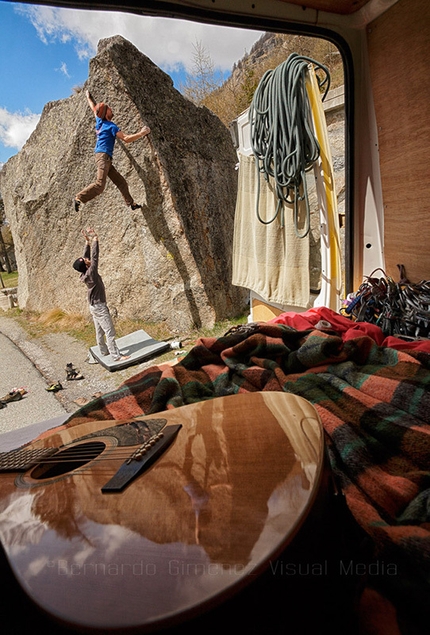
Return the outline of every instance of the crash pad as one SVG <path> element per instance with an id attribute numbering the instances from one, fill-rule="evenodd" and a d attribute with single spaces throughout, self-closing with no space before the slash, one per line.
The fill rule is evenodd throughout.
<path id="1" fill-rule="evenodd" d="M 150 335 L 143 330 L 138 330 L 130 334 L 116 339 L 117 344 L 122 355 L 126 355 L 130 358 L 123 360 L 115 361 L 111 355 L 101 355 L 100 349 L 98 345 L 91 347 L 90 352 L 94 359 L 108 370 L 113 372 L 142 362 L 154 356 L 161 354 L 170 348 L 170 343 L 153 339 Z"/>

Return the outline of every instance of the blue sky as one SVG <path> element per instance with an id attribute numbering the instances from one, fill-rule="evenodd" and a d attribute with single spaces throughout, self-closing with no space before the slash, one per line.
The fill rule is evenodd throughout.
<path id="1" fill-rule="evenodd" d="M 68 97 L 72 94 L 74 86 L 82 85 L 88 76 L 89 59 L 95 55 L 97 43 L 100 39 L 118 34 L 122 35 L 133 44 L 173 78 L 177 86 L 186 71 L 191 72 L 196 43 L 200 43 L 211 58 L 217 71 L 226 75 L 260 37 L 261 32 L 206 25 L 185 21 L 140 16 L 110 12 L 80 11 L 0 1 L 0 165 L 18 152 L 36 126 L 45 103 Z"/>

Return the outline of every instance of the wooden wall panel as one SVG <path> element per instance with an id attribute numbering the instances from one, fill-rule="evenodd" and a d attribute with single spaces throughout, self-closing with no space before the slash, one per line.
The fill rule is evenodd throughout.
<path id="1" fill-rule="evenodd" d="M 395 280 L 399 280 L 397 264 L 404 264 L 409 279 L 414 282 L 424 279 L 430 280 L 430 70 L 429 65 L 430 43 L 430 2 L 426 0 L 401 0 L 368 26 L 368 42 L 371 78 L 373 89 L 378 132 L 384 211 L 384 237 L 386 270 Z"/>

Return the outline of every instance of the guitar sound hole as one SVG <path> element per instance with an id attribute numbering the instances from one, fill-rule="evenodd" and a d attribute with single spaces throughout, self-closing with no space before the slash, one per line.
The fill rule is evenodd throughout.
<path id="1" fill-rule="evenodd" d="M 31 475 L 33 479 L 43 479 L 57 477 L 77 469 L 83 466 L 96 458 L 105 448 L 105 443 L 98 441 L 92 441 L 65 449 L 59 451 L 55 454 L 49 457 L 49 459 L 39 464 L 33 471 Z"/>

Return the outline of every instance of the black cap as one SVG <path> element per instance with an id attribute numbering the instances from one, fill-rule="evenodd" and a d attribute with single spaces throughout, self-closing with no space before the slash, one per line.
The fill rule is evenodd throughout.
<path id="1" fill-rule="evenodd" d="M 83 258 L 78 258 L 73 264 L 73 268 L 79 272 L 81 273 L 85 273 L 87 270 L 87 266 Z"/>

